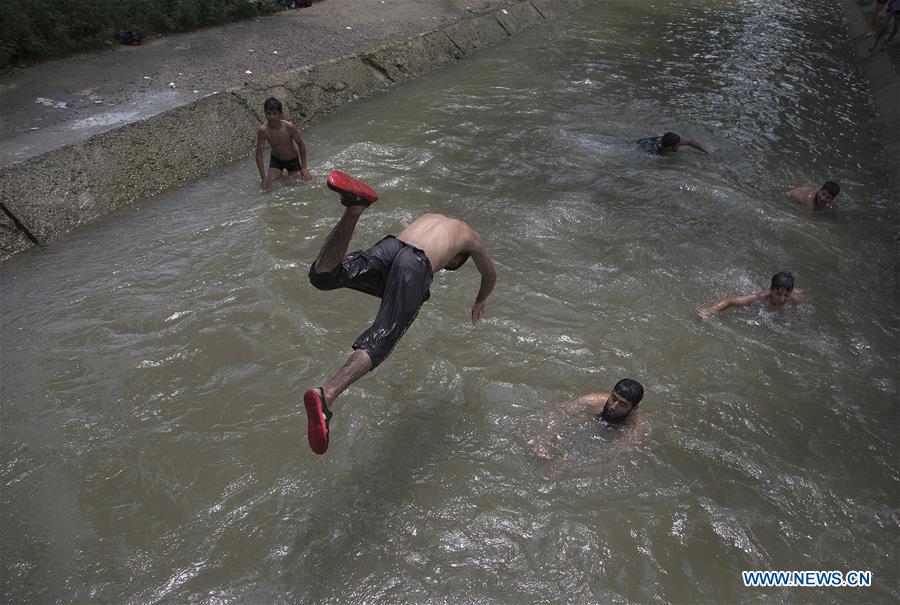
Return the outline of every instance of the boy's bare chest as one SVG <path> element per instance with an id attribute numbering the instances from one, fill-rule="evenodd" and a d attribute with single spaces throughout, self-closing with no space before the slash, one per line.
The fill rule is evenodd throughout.
<path id="1" fill-rule="evenodd" d="M 266 136 L 271 146 L 281 146 L 289 143 L 291 139 L 290 134 L 287 129 L 282 127 L 277 129 L 269 128 L 266 129 Z"/>

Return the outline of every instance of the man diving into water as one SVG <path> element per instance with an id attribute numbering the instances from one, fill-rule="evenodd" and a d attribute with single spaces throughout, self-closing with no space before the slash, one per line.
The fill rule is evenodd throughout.
<path id="1" fill-rule="evenodd" d="M 395 237 L 389 235 L 365 251 L 346 253 L 357 222 L 367 207 L 377 199 L 377 193 L 366 184 L 335 170 L 327 177 L 328 186 L 341 195 L 341 202 L 345 207 L 342 217 L 327 238 L 309 273 L 310 283 L 320 290 L 350 288 L 381 298 L 381 304 L 372 326 L 362 333 L 353 344 L 354 351 L 336 375 L 322 387 L 308 389 L 303 396 L 308 419 L 308 438 L 311 450 L 322 455 L 328 447 L 331 412 L 328 408 L 346 388 L 384 361 L 416 316 L 420 307 L 429 298 L 434 266 L 451 271 L 461 267 L 470 256 L 481 276 L 480 287 L 471 309 L 472 325 L 484 314 L 485 302 L 496 282 L 496 272 L 488 249 L 477 232 L 463 221 L 432 213 L 419 216 Z"/>

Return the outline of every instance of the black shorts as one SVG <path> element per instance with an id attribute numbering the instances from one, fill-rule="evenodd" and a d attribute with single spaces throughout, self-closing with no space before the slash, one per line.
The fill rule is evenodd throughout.
<path id="1" fill-rule="evenodd" d="M 300 158 L 297 156 L 290 160 L 282 160 L 270 154 L 270 158 L 269 167 L 270 169 L 274 168 L 280 170 L 288 170 L 289 173 L 300 172 Z"/>
<path id="2" fill-rule="evenodd" d="M 310 267 L 309 278 L 312 285 L 321 290 L 330 290 L 345 287 L 381 298 L 381 304 L 372 326 L 362 333 L 353 344 L 353 349 L 362 349 L 370 356 L 373 369 L 382 363 L 416 317 L 420 307 L 429 298 L 433 272 L 429 261 L 423 250 L 388 235 L 369 249 L 348 254 L 331 273 L 319 273 L 314 270 L 315 263 Z"/>
<path id="3" fill-rule="evenodd" d="M 662 137 L 657 136 L 657 137 L 646 138 L 635 141 L 638 147 L 649 154 L 660 155 L 660 148 Z"/>

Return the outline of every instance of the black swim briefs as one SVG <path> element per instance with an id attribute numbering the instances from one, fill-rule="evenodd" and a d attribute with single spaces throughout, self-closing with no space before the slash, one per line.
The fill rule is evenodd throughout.
<path id="1" fill-rule="evenodd" d="M 381 304 L 372 326 L 362 333 L 353 344 L 353 349 L 362 349 L 370 355 L 373 369 L 383 362 L 417 315 L 419 308 L 430 296 L 430 287 L 433 277 L 431 265 L 424 251 L 389 235 L 369 249 L 348 254 L 331 273 L 319 273 L 314 270 L 315 262 L 308 273 L 311 284 L 322 291 L 345 287 L 381 298 Z"/>
<path id="2" fill-rule="evenodd" d="M 287 170 L 290 173 L 300 172 L 300 158 L 297 156 L 290 160 L 282 160 L 270 154 L 269 169 L 274 168 L 280 170 Z"/>

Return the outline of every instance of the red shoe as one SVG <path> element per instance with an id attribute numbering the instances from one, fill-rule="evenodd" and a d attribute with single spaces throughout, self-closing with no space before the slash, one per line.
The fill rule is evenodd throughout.
<path id="1" fill-rule="evenodd" d="M 329 425 L 332 414 L 328 409 L 325 401 L 323 388 L 313 388 L 307 390 L 304 395 L 304 402 L 308 418 L 308 439 L 310 447 L 316 454 L 323 455 L 327 449 L 329 441 Z"/>
<path id="2" fill-rule="evenodd" d="M 345 206 L 368 206 L 375 202 L 378 196 L 374 189 L 364 182 L 354 178 L 340 171 L 334 170 L 329 173 L 327 180 L 327 184 L 329 188 L 341 195 L 341 203 Z"/>

